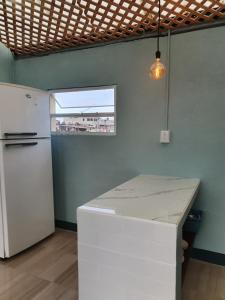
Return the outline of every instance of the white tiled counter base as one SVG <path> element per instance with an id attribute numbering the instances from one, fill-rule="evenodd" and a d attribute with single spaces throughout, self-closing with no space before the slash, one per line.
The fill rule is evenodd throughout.
<path id="1" fill-rule="evenodd" d="M 195 196 L 200 180 L 185 179 L 145 175 L 141 175 L 133 179 L 83 206 L 78 209 L 78 247 L 79 269 L 79 300 L 179 300 L 180 286 L 179 280 L 181 265 L 181 252 L 177 250 L 177 244 L 181 245 L 181 227 Z M 177 205 L 173 206 L 173 198 Z"/>

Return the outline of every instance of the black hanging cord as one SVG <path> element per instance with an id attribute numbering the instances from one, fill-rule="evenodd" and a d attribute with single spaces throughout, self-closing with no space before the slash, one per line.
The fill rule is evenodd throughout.
<path id="1" fill-rule="evenodd" d="M 160 58 L 161 54 L 159 49 L 159 45 L 160 29 L 161 13 L 161 0 L 158 0 L 158 9 L 159 7 L 158 16 L 158 28 L 157 41 L 157 45 L 156 58 Z"/>

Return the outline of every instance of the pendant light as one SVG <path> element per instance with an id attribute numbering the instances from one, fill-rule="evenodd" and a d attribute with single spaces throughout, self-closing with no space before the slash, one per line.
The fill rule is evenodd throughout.
<path id="1" fill-rule="evenodd" d="M 159 0 L 159 4 L 158 19 L 158 27 L 157 44 L 157 50 L 155 54 L 156 54 L 156 59 L 154 63 L 152 65 L 150 69 L 149 75 L 151 79 L 156 80 L 162 79 L 165 76 L 166 72 L 166 67 L 162 64 L 160 60 L 161 54 L 160 50 L 159 49 L 160 28 L 161 14 L 161 0 Z"/>

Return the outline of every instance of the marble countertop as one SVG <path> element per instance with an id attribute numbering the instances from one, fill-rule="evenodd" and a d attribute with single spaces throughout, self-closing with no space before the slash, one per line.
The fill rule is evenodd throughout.
<path id="1" fill-rule="evenodd" d="M 114 215 L 154 221 L 173 224 L 179 224 L 192 204 L 200 184 L 200 179 L 188 179 L 176 177 L 172 177 L 149 175 L 140 175 L 122 184 L 82 206 L 78 209 L 83 209 L 98 213 Z"/>

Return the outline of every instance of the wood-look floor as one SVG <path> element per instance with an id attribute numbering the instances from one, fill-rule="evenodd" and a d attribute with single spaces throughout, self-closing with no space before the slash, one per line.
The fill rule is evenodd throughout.
<path id="1" fill-rule="evenodd" d="M 76 234 L 72 232 L 57 230 L 55 234 L 32 248 L 10 259 L 4 260 L 0 260 L 0 300 L 78 300 L 77 265 Z M 183 300 L 225 300 L 225 268 L 195 260 L 191 260 L 188 267 L 183 288 Z"/>
<path id="2" fill-rule="evenodd" d="M 41 242 L 37 245 L 26 251 L 12 258 L 0 261 L 0 300 L 57 300 L 78 300 L 77 287 L 77 260 L 76 235 L 74 232 L 70 232 L 57 229 L 56 233 L 52 236 Z"/>
<path id="3" fill-rule="evenodd" d="M 225 267 L 211 264 L 195 260 L 191 260 L 186 273 L 183 289 L 183 296 L 182 300 L 225 300 Z"/>

